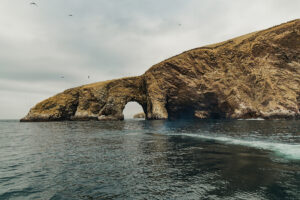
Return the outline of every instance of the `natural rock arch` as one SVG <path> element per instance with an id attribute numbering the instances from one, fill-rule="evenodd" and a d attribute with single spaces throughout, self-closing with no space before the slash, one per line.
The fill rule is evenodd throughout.
<path id="1" fill-rule="evenodd" d="M 147 98 L 145 90 L 145 86 L 142 78 L 138 77 L 130 77 L 127 78 L 110 81 L 103 85 L 99 85 L 98 87 L 92 86 L 92 88 L 97 90 L 92 91 L 95 97 L 97 93 L 98 94 L 103 94 L 94 100 L 96 100 L 95 104 L 99 106 L 95 113 L 98 120 L 124 120 L 123 111 L 125 107 L 128 102 L 136 102 L 141 105 L 145 113 L 147 113 L 147 104 L 148 106 Z M 87 107 L 85 102 L 89 102 L 90 96 L 93 95 L 89 95 L 87 100 L 83 102 L 83 106 L 80 106 L 80 97 L 79 100 L 79 105 L 73 119 L 81 119 L 81 110 L 92 110 Z M 84 95 L 85 98 L 88 95 Z M 89 114 L 87 117 L 91 116 Z"/>
<path id="2" fill-rule="evenodd" d="M 134 116 L 138 113 L 145 116 L 145 111 L 143 107 L 138 102 L 134 101 L 129 101 L 131 102 L 128 102 L 125 106 L 123 110 L 123 115 L 125 120 L 126 118 L 129 119 L 134 118 Z"/>
<path id="3" fill-rule="evenodd" d="M 151 93 L 146 86 L 145 80 L 143 76 L 138 76 L 95 83 L 75 88 L 69 89 L 45 100 L 39 103 L 29 111 L 28 115 L 20 121 L 50 121 L 73 120 L 124 120 L 123 111 L 128 102 L 134 101 L 141 105 L 143 109 L 147 119 L 167 119 L 168 117 L 164 104 L 160 99 L 151 97 Z"/>

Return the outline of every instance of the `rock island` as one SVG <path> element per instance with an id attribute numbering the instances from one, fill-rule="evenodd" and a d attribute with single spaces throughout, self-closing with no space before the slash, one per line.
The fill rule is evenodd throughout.
<path id="1" fill-rule="evenodd" d="M 21 121 L 50 121 L 73 120 L 124 120 L 123 109 L 128 102 L 135 101 L 141 105 L 147 119 L 208 118 L 244 119 L 251 118 L 262 118 L 266 119 L 279 118 L 299 118 L 300 100 L 300 18 L 262 31 L 255 32 L 219 43 L 190 50 L 163 61 L 153 66 L 141 76 L 123 78 L 90 84 L 68 89 L 37 104 L 29 112 Z"/>

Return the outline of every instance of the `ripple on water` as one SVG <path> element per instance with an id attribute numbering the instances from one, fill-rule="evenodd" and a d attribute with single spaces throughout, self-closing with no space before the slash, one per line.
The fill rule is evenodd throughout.
<path id="1" fill-rule="evenodd" d="M 0 199 L 130 199 L 254 199 L 300 199 L 300 163 L 299 159 L 300 147 L 299 121 L 264 121 L 256 120 L 216 121 L 140 121 L 128 120 L 121 122 L 61 122 L 39 123 L 0 122 Z"/>

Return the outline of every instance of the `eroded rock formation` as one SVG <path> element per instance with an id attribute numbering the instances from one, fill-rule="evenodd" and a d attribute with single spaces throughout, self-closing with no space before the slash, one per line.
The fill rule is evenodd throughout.
<path id="1" fill-rule="evenodd" d="M 166 60 L 153 66 L 141 76 L 125 78 L 91 84 L 69 89 L 37 104 L 21 121 L 88 120 L 92 119 L 103 120 L 122 120 L 124 106 L 131 101 L 136 101 L 142 106 L 147 119 L 188 118 L 258 118 L 298 118 L 300 113 L 300 19 L 293 21 L 261 31 L 252 33 L 220 43 L 190 50 Z"/>

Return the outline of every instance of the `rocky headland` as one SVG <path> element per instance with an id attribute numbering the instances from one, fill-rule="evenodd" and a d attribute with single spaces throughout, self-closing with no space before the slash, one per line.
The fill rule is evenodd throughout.
<path id="1" fill-rule="evenodd" d="M 118 79 L 90 84 L 66 90 L 37 104 L 29 112 L 21 121 L 50 121 L 73 120 L 123 120 L 123 110 L 126 104 L 131 101 L 137 101 L 143 108 L 146 119 L 209 118 L 226 118 L 231 119 L 262 118 L 266 119 L 279 118 L 299 118 L 300 114 L 300 18 L 268 29 L 252 33 L 223 42 L 190 50 L 161 62 L 153 66 L 141 76 Z"/>

